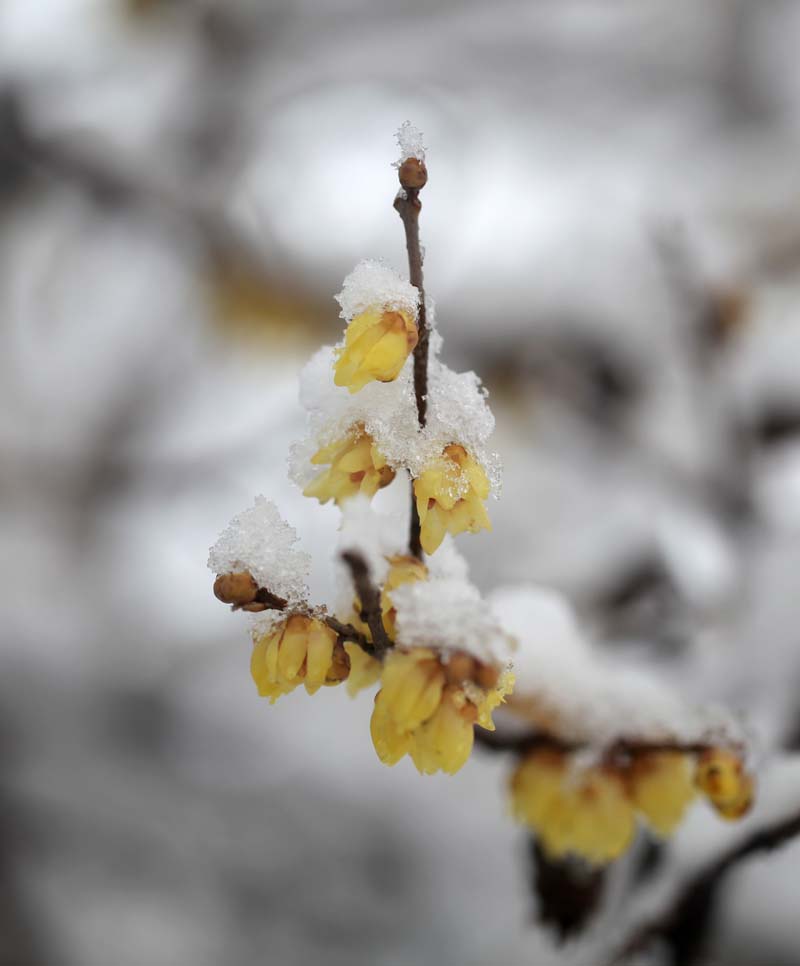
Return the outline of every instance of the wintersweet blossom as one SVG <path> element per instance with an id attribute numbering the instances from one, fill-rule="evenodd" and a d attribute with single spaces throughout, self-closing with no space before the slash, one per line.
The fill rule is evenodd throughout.
<path id="1" fill-rule="evenodd" d="M 315 693 L 321 686 L 338 684 L 348 676 L 348 663 L 343 650 L 337 647 L 337 634 L 320 621 L 304 615 L 295 614 L 255 639 L 251 660 L 251 674 L 261 696 L 270 698 L 270 704 L 302 683 L 309 694 Z"/>
<path id="2" fill-rule="evenodd" d="M 671 834 L 683 818 L 687 809 L 697 794 L 693 782 L 693 771 L 690 757 L 679 751 L 663 751 L 637 755 L 626 774 L 629 795 L 636 809 L 656 834 L 665 837 Z"/>
<path id="3" fill-rule="evenodd" d="M 393 764 L 408 753 L 421 773 L 431 773 L 440 770 L 453 774 L 464 765 L 472 749 L 475 724 L 492 730 L 491 711 L 500 704 L 513 685 L 513 677 L 487 665 L 482 665 L 464 652 L 452 653 L 445 661 L 433 648 L 414 648 L 410 650 L 394 650 L 386 657 L 381 678 L 381 690 L 377 696 L 371 724 L 371 732 L 377 755 L 386 764 Z"/>
<path id="4" fill-rule="evenodd" d="M 714 748 L 703 753 L 698 760 L 695 781 L 697 788 L 704 794 L 720 816 L 730 820 L 738 819 L 751 809 L 754 795 L 754 784 L 752 776 L 746 772 L 742 759 L 732 749 Z"/>
<path id="5" fill-rule="evenodd" d="M 429 465 L 414 482 L 414 491 L 421 528 L 421 545 L 426 553 L 431 554 L 438 549 L 447 531 L 454 535 L 464 531 L 475 533 L 482 529 L 491 530 L 491 525 L 484 502 L 490 494 L 490 482 L 483 468 L 460 444 L 450 444 L 444 448 L 442 454 Z"/>
<path id="6" fill-rule="evenodd" d="M 319 449 L 311 459 L 313 465 L 329 464 L 329 468 L 317 476 L 303 491 L 305 496 L 317 498 L 322 504 L 334 499 L 337 505 L 360 492 L 370 498 L 380 489 L 391 483 L 395 476 L 395 471 L 388 465 L 372 439 L 360 425 L 355 425 L 345 437 Z"/>
<path id="7" fill-rule="evenodd" d="M 371 306 L 354 317 L 346 327 L 344 345 L 339 351 L 334 370 L 334 383 L 338 386 L 347 387 L 350 393 L 356 393 L 371 381 L 391 382 L 396 379 L 410 354 L 418 343 L 419 334 L 415 318 L 407 312 L 400 309 L 391 310 L 378 305 Z"/>
<path id="8" fill-rule="evenodd" d="M 537 750 L 525 757 L 514 772 L 511 782 L 512 809 L 515 816 L 534 830 L 544 850 L 554 858 L 575 854 L 594 864 L 604 864 L 620 856 L 632 841 L 636 828 L 634 808 L 626 793 L 624 784 L 619 774 L 609 768 L 597 766 L 578 771 L 570 768 L 568 756 L 558 750 Z"/>

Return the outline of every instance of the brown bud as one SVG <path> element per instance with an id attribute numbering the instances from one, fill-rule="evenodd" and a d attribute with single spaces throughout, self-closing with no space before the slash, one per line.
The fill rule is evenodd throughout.
<path id="1" fill-rule="evenodd" d="M 244 611 L 249 612 L 257 613 L 262 612 L 268 609 L 266 604 L 259 602 L 252 602 L 240 606 L 239 609 Z"/>
<path id="2" fill-rule="evenodd" d="M 350 668 L 350 660 L 341 642 L 337 641 L 332 654 L 332 663 L 326 677 L 326 683 L 334 683 L 344 680 L 349 676 Z"/>
<path id="3" fill-rule="evenodd" d="M 222 602 L 241 606 L 250 604 L 254 601 L 259 587 L 248 571 L 231 574 L 224 574 L 217 577 L 213 588 L 215 596 Z"/>
<path id="4" fill-rule="evenodd" d="M 424 162 L 416 158 L 408 158 L 403 161 L 398 170 L 399 181 L 402 186 L 407 189 L 420 189 L 425 186 L 427 179 L 427 170 Z"/>
<path id="5" fill-rule="evenodd" d="M 476 668 L 476 662 L 471 656 L 463 652 L 455 652 L 450 657 L 448 661 L 444 666 L 445 676 L 447 681 L 452 684 L 460 684 L 468 680 L 472 680 L 475 674 Z"/>
<path id="6" fill-rule="evenodd" d="M 500 673 L 497 668 L 487 664 L 479 664 L 476 671 L 475 680 L 478 685 L 482 688 L 489 690 L 496 687 Z"/>

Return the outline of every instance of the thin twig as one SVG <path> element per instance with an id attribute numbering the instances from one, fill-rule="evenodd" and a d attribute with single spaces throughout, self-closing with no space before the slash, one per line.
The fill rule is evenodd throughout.
<path id="1" fill-rule="evenodd" d="M 393 646 L 384 629 L 381 606 L 380 592 L 372 581 L 369 568 L 365 559 L 359 554 L 353 551 L 346 551 L 341 554 L 342 559 L 350 570 L 356 592 L 361 604 L 361 618 L 368 624 L 374 646 L 374 656 L 381 658 Z"/>
<path id="2" fill-rule="evenodd" d="M 568 742 L 546 733 L 538 732 L 509 735 L 505 735 L 478 729 L 475 735 L 476 743 L 485 750 L 493 752 L 506 752 L 520 755 L 547 748 L 567 753 L 579 751 L 590 747 L 589 743 Z M 607 748 L 603 757 L 609 762 L 622 757 L 634 757 L 642 755 L 663 752 L 678 752 L 686 754 L 700 754 L 712 747 L 711 743 L 667 741 L 651 742 L 635 739 L 619 739 Z"/>
<path id="3" fill-rule="evenodd" d="M 400 216 L 405 232 L 409 271 L 409 281 L 419 291 L 418 332 L 418 341 L 414 351 L 414 386 L 418 421 L 421 428 L 425 428 L 427 415 L 429 336 L 429 327 L 427 322 L 423 272 L 423 259 L 419 233 L 419 215 L 422 207 L 419 194 L 427 179 L 427 170 L 423 162 L 408 158 L 401 167 L 399 173 L 402 189 L 394 199 L 394 207 Z M 414 499 L 412 482 L 411 515 L 409 541 L 410 554 L 422 560 L 422 551 L 420 539 L 420 523 Z"/>
<path id="4" fill-rule="evenodd" d="M 244 610 L 257 613 L 266 610 L 286 611 L 289 607 L 288 600 L 263 587 L 259 587 L 249 571 L 241 571 L 234 574 L 217 576 L 214 586 L 215 596 L 223 602 L 232 604 L 233 610 Z M 350 641 L 356 644 L 372 656 L 376 649 L 366 635 L 359 631 L 350 624 L 340 621 L 334 617 L 306 606 L 299 609 L 293 607 L 291 612 L 314 618 L 322 622 L 335 631 L 340 642 Z"/>
<path id="5" fill-rule="evenodd" d="M 776 849 L 800 835 L 800 812 L 796 812 L 760 829 L 755 830 L 741 842 L 716 857 L 711 863 L 694 874 L 683 886 L 671 907 L 662 917 L 646 923 L 638 928 L 609 962 L 609 966 L 619 966 L 660 938 L 676 948 L 684 924 L 698 904 L 715 889 L 719 879 L 742 861 L 757 853 Z"/>

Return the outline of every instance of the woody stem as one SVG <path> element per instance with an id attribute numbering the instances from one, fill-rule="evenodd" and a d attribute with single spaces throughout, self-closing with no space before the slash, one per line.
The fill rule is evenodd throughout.
<path id="1" fill-rule="evenodd" d="M 427 324 L 423 272 L 423 258 L 419 234 L 419 216 L 422 206 L 419 198 L 420 188 L 406 187 L 395 198 L 394 207 L 400 216 L 405 232 L 410 282 L 419 291 L 418 341 L 414 351 L 414 385 L 418 422 L 421 428 L 425 428 L 427 413 L 429 338 L 430 332 Z M 412 482 L 411 501 L 411 518 L 409 540 L 410 553 L 419 559 L 423 558 L 420 540 L 420 522 L 415 503 Z"/>

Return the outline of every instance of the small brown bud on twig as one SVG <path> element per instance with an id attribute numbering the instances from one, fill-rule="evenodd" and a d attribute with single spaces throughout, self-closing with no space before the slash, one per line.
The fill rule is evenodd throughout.
<path id="1" fill-rule="evenodd" d="M 408 158 L 403 161 L 398 170 L 399 181 L 403 188 L 410 189 L 420 189 L 424 187 L 427 182 L 427 170 L 424 162 L 416 158 Z"/>
<path id="2" fill-rule="evenodd" d="M 259 613 L 268 609 L 266 604 L 256 601 L 243 605 L 233 605 L 239 609 L 246 612 Z"/>
<path id="3" fill-rule="evenodd" d="M 255 602 L 258 586 L 249 572 L 245 571 L 237 573 L 220 575 L 216 578 L 213 589 L 215 596 L 222 602 L 244 607 Z"/>
<path id="4" fill-rule="evenodd" d="M 466 681 L 473 680 L 476 672 L 476 662 L 471 656 L 463 652 L 457 652 L 450 655 L 449 660 L 444 665 L 445 677 L 449 684 L 460 685 Z"/>
<path id="5" fill-rule="evenodd" d="M 488 664 L 479 664 L 476 671 L 475 680 L 478 685 L 482 688 L 489 690 L 497 686 L 500 674 L 498 669 Z"/>

